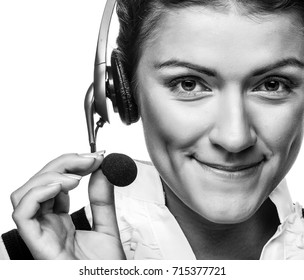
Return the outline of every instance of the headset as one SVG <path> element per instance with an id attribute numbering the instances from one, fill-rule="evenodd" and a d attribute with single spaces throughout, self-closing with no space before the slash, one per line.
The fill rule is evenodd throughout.
<path id="1" fill-rule="evenodd" d="M 107 104 L 107 97 L 111 100 L 113 106 L 114 112 L 118 112 L 123 123 L 129 125 L 138 121 L 139 117 L 138 108 L 130 87 L 130 82 L 127 78 L 123 63 L 119 58 L 119 51 L 115 48 L 111 54 L 110 64 L 107 60 L 107 49 L 109 29 L 114 8 L 116 4 L 116 0 L 107 0 L 104 10 L 99 31 L 95 60 L 94 71 L 94 80 L 88 89 L 85 98 L 84 104 L 89 141 L 91 152 L 96 152 L 96 139 L 98 128 L 103 126 L 107 121 L 109 124 L 109 120 Z M 94 114 L 98 114 L 100 118 L 95 127 L 94 120 Z"/>

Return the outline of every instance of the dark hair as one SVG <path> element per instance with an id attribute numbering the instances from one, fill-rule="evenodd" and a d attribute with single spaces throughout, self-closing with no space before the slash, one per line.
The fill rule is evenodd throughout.
<path id="1" fill-rule="evenodd" d="M 134 76 L 141 54 L 144 45 L 150 37 L 157 32 L 157 28 L 162 18 L 162 15 L 168 10 L 184 8 L 192 6 L 204 6 L 216 9 L 229 10 L 232 6 L 249 15 L 259 16 L 291 11 L 300 16 L 300 19 L 304 18 L 304 0 L 215 0 L 117 0 L 117 13 L 120 24 L 120 28 L 117 42 L 120 58 L 125 66 L 127 76 L 130 81 L 134 82 Z"/>

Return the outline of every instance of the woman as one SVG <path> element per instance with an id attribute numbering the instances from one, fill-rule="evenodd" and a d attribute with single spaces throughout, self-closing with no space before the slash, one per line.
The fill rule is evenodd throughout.
<path id="1" fill-rule="evenodd" d="M 261 1 L 168 1 L 119 1 L 117 10 L 121 25 L 118 40 L 118 49 L 140 111 L 148 150 L 155 167 L 138 162 L 139 176 L 132 186 L 122 189 L 115 189 L 115 202 L 113 188 L 107 181 L 99 168 L 103 158 L 102 153 L 64 155 L 52 161 L 20 188 L 12 194 L 13 216 L 21 236 L 35 259 L 174 259 L 304 259 L 304 225 L 301 206 L 291 204 L 284 178 L 295 160 L 302 141 L 304 110 L 304 61 L 302 23 L 304 5 L 299 1 L 272 1 L 268 4 Z M 78 185 L 81 177 L 92 173 L 89 185 L 90 208 L 85 209 L 87 218 L 92 221 L 92 231 L 76 230 L 68 213 L 68 192 Z"/>

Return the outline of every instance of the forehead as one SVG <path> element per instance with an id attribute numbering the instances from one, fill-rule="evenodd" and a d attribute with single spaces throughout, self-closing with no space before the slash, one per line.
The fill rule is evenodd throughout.
<path id="1" fill-rule="evenodd" d="M 143 50 L 143 55 L 147 55 L 146 58 L 154 60 L 165 60 L 170 58 L 179 59 L 186 59 L 190 62 L 201 63 L 208 66 L 208 62 L 214 67 L 217 63 L 223 66 L 223 60 L 227 66 L 245 63 L 247 65 L 264 62 L 268 61 L 272 61 L 280 56 L 290 56 L 301 59 L 304 53 L 304 36 L 301 31 L 295 15 L 290 13 L 276 14 L 264 16 L 251 16 L 241 15 L 234 11 L 222 12 L 203 7 L 190 7 L 166 12 L 159 24 L 157 34 L 148 42 Z"/>

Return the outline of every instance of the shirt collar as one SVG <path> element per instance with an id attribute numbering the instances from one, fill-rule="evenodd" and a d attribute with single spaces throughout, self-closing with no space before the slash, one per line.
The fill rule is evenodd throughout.
<path id="1" fill-rule="evenodd" d="M 272 192 L 269 196 L 271 200 L 275 205 L 276 206 L 280 222 L 283 223 L 283 222 L 286 218 L 288 216 L 293 212 L 293 205 L 292 201 L 287 185 L 287 184 L 285 177 L 280 183 Z"/>

